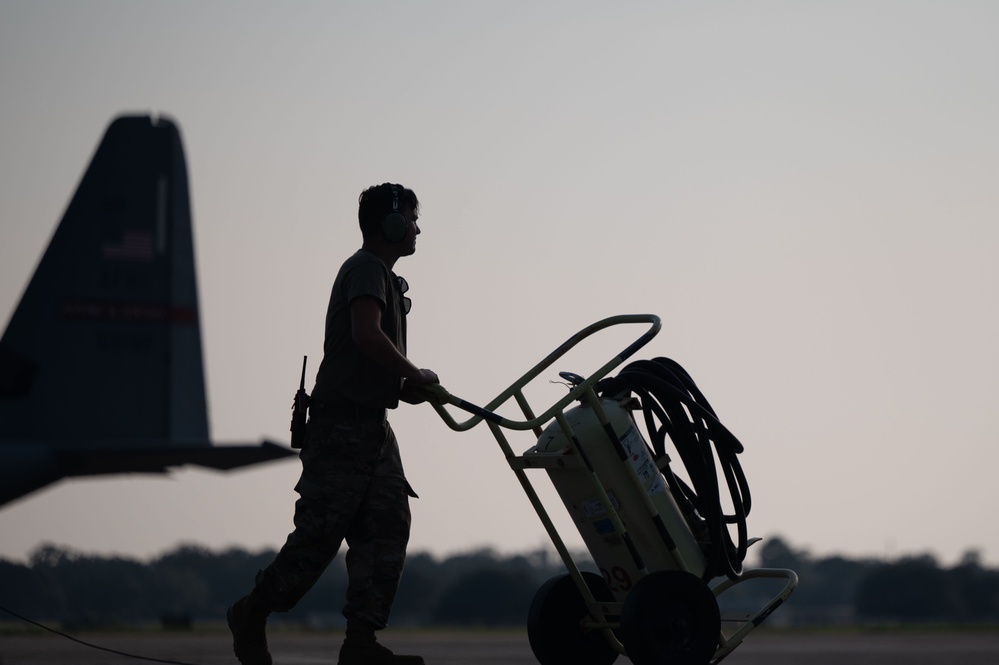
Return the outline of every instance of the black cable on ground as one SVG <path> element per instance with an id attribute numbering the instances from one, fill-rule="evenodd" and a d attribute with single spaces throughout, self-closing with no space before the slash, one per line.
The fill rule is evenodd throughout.
<path id="1" fill-rule="evenodd" d="M 684 511 L 698 539 L 705 544 L 706 565 L 704 580 L 723 575 L 735 579 L 741 574 L 748 544 L 746 520 L 751 508 L 749 487 L 737 456 L 744 448 L 738 440 L 718 419 L 713 409 L 687 372 L 676 362 L 667 358 L 631 362 L 617 376 L 600 381 L 596 389 L 606 396 L 618 396 L 630 391 L 640 398 L 647 431 L 657 460 L 668 459 L 667 437 L 683 463 L 692 486 L 688 486 L 666 465 L 663 470 L 666 481 L 677 502 Z M 733 512 L 726 515 L 722 505 L 718 469 L 724 476 Z M 733 541 L 730 526 L 735 528 L 737 539 Z"/>
<path id="2" fill-rule="evenodd" d="M 0 606 L 0 610 L 22 621 L 90 648 L 122 656 L 128 658 L 152 662 L 163 663 L 171 665 L 199 665 L 180 661 L 153 658 L 129 653 L 116 650 L 90 643 L 44 625 L 21 615 L 5 607 Z"/>

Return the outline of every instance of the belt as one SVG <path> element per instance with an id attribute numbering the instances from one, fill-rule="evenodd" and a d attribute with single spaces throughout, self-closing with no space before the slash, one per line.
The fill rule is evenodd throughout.
<path id="1" fill-rule="evenodd" d="M 362 422 L 372 422 L 383 423 L 386 419 L 386 409 L 344 403 L 328 402 L 313 400 L 309 404 L 310 415 L 342 420 L 348 420 Z"/>

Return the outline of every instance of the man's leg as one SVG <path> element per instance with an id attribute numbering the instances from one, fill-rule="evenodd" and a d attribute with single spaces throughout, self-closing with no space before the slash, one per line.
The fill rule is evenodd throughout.
<path id="1" fill-rule="evenodd" d="M 341 491 L 338 495 L 325 492 L 310 496 L 307 489 L 296 503 L 295 528 L 272 563 L 257 574 L 255 586 L 251 593 L 237 601 L 228 611 L 227 619 L 234 638 L 233 647 L 237 658 L 245 665 L 271 665 L 265 634 L 266 617 L 273 611 L 289 611 L 309 591 L 336 555 L 345 536 L 347 519 L 331 507 L 339 506 L 349 511 L 357 502 L 348 502 Z M 358 495 L 364 488 L 358 488 Z"/>
<path id="2" fill-rule="evenodd" d="M 366 499 L 359 508 L 356 520 L 346 535 L 348 549 L 346 559 L 349 581 L 344 615 L 349 619 L 359 619 L 381 630 L 386 626 L 402 575 L 409 536 L 411 519 L 405 478 L 397 477 L 377 477 L 372 479 Z"/>
<path id="3" fill-rule="evenodd" d="M 340 653 L 339 665 L 423 665 L 423 659 L 418 656 L 398 656 L 376 642 L 375 632 L 386 627 L 402 574 L 410 531 L 409 486 L 403 475 L 396 442 L 390 429 L 382 459 L 346 538 L 349 547 L 346 558 L 349 579 L 346 605 L 343 611 L 348 621 L 346 638 Z"/>
<path id="4" fill-rule="evenodd" d="M 238 601 L 229 609 L 228 618 L 234 640 L 232 648 L 243 665 L 270 665 L 271 661 L 266 642 L 265 627 L 267 617 L 271 611 L 289 611 L 309 591 L 336 555 L 365 494 L 370 477 L 363 471 L 370 471 L 370 465 L 357 465 L 351 454 L 344 458 L 343 452 L 356 450 L 362 442 L 358 433 L 342 427 L 333 427 L 310 423 L 309 441 L 302 453 L 303 472 L 296 489 L 300 495 L 295 508 L 295 528 L 273 562 L 256 576 L 256 585 L 251 593 Z"/>

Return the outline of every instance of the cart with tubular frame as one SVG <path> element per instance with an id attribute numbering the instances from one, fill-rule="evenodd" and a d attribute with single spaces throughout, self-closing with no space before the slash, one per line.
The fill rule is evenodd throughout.
<path id="1" fill-rule="evenodd" d="M 669 469 L 670 456 L 652 450 L 637 431 L 631 414 L 637 400 L 597 394 L 600 382 L 660 332 L 660 317 L 646 314 L 613 316 L 591 325 L 574 335 L 485 406 L 476 406 L 436 385 L 426 388 L 430 403 L 450 429 L 464 432 L 484 421 L 494 436 L 568 571 L 542 585 L 531 607 L 527 626 L 532 648 L 541 665 L 575 662 L 585 665 L 609 665 L 622 653 L 638 665 L 702 665 L 722 660 L 792 594 L 798 577 L 790 570 L 729 567 L 719 583 L 716 569 L 705 557 L 705 535 L 699 517 L 682 495 L 686 492 Z M 613 325 L 645 323 L 650 328 L 619 354 L 586 378 L 562 372 L 561 376 L 572 384 L 568 394 L 537 416 L 526 399 L 523 388 L 584 339 Z M 580 570 L 525 472 L 529 469 L 546 469 L 603 575 Z M 722 618 L 716 598 L 738 584 L 762 577 L 783 580 L 783 588 L 757 611 Z M 521 456 L 514 453 L 505 431 L 532 431 L 538 443 Z M 495 412 L 512 398 L 523 413 L 524 420 L 507 419 Z M 684 403 L 683 413 L 698 421 L 703 410 L 698 404 Z M 446 408 L 449 404 L 473 415 L 459 423 Z M 730 492 L 734 482 L 726 470 Z"/>

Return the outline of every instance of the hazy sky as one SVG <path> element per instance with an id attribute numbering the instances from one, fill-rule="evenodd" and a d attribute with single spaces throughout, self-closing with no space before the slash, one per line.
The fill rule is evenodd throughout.
<path id="1" fill-rule="evenodd" d="M 649 312 L 663 317 L 663 330 L 638 357 L 670 356 L 684 365 L 746 448 L 742 458 L 754 496 L 750 534 L 783 537 L 818 554 L 895 556 L 930 551 L 950 563 L 971 547 L 999 564 L 995 474 L 999 464 L 999 318 L 995 309 L 999 270 L 999 4 L 992 2 L 446 2 L 0 2 L 0 314 L 7 321 L 109 121 L 122 112 L 165 113 L 181 126 L 189 167 L 213 436 L 223 443 L 287 438 L 289 407 L 307 353 L 310 385 L 320 359 L 326 301 L 337 267 L 358 245 L 356 197 L 367 185 L 393 180 L 414 188 L 422 201 L 420 250 L 395 266 L 411 283 L 410 357 L 436 371 L 450 392 L 484 404 L 579 328 L 613 314 Z M 290 528 L 299 464 L 294 460 L 229 474 L 187 470 L 163 477 L 65 481 L 0 510 L 0 557 L 22 558 L 44 540 L 90 552 L 151 556 L 185 540 L 212 546 L 278 547 Z M 487 428 L 453 434 L 426 406 L 401 408 L 392 418 L 416 492 L 411 549 L 443 554 L 485 545 L 506 552 L 542 547 L 549 541 Z M 592 340 L 578 356 L 538 382 L 538 411 L 562 395 L 555 371 L 593 371 L 642 331 L 631 328 Z M 579 537 L 560 519 L 571 544 Z M 512 438 L 519 451 L 534 441 Z"/>

